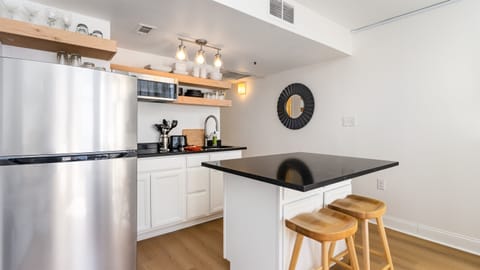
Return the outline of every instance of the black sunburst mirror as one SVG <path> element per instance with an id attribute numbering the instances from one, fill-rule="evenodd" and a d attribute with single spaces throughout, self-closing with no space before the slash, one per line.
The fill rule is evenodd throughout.
<path id="1" fill-rule="evenodd" d="M 296 130 L 301 128 L 305 126 L 311 119 L 313 115 L 315 104 L 313 95 L 309 88 L 304 85 L 300 83 L 293 83 L 286 87 L 282 92 L 279 97 L 277 105 L 277 110 L 278 116 L 283 125 L 288 128 Z"/>

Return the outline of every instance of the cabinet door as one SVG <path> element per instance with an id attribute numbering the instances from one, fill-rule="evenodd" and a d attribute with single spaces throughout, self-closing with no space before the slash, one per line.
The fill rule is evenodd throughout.
<path id="1" fill-rule="evenodd" d="M 184 221 L 186 209 L 185 204 L 186 200 L 185 193 L 185 170 L 174 170 L 170 171 L 158 172 L 151 173 L 151 217 L 152 227 L 157 227 L 166 225 L 170 225 Z"/>
<path id="2" fill-rule="evenodd" d="M 151 228 L 150 211 L 150 173 L 139 173 L 137 180 L 137 231 L 140 232 L 147 229 Z"/>
<path id="3" fill-rule="evenodd" d="M 200 192 L 189 194 L 187 196 L 187 219 L 192 219 L 200 217 L 207 216 L 209 213 L 209 199 L 208 192 L 206 191 L 202 191 Z"/>
<path id="4" fill-rule="evenodd" d="M 187 193 L 191 193 L 203 191 L 207 191 L 208 193 L 209 187 L 210 171 L 208 168 L 202 167 L 198 167 L 194 168 L 188 168 L 187 171 Z"/>
<path id="5" fill-rule="evenodd" d="M 223 174 L 221 171 L 215 170 L 211 170 L 210 175 L 210 213 L 218 212 L 223 210 L 224 195 L 224 191 L 223 189 L 224 187 Z"/>

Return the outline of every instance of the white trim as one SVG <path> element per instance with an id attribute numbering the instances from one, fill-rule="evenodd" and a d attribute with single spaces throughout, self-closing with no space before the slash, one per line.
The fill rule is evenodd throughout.
<path id="1" fill-rule="evenodd" d="M 166 227 L 154 228 L 140 232 L 137 233 L 137 241 L 139 241 L 158 236 L 172 232 L 190 227 L 221 218 L 223 217 L 223 213 L 221 212 L 209 216 L 181 223 Z"/>
<path id="2" fill-rule="evenodd" d="M 480 256 L 480 239 L 456 233 L 433 227 L 422 224 L 415 223 L 399 218 L 384 215 L 385 227 L 398 231 L 423 239 L 456 249 L 460 250 Z"/>

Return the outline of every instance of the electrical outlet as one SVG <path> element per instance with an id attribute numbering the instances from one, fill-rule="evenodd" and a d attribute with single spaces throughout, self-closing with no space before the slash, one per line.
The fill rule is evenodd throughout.
<path id="1" fill-rule="evenodd" d="M 382 190 L 382 191 L 386 190 L 386 183 L 384 179 L 378 178 L 377 181 L 377 190 Z"/>

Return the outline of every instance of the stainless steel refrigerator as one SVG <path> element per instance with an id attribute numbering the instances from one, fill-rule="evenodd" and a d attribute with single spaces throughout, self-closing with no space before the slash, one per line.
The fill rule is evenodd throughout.
<path id="1" fill-rule="evenodd" d="M 136 79 L 128 76 L 83 68 L 0 57 L 0 270 L 131 270 L 136 268 L 136 142 L 137 118 Z"/>

